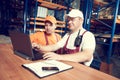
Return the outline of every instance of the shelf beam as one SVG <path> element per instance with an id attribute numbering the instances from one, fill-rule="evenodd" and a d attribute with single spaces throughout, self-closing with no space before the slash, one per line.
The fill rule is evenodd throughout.
<path id="1" fill-rule="evenodd" d="M 47 8 L 54 9 L 67 9 L 67 7 L 57 4 L 48 2 L 46 1 L 41 0 L 37 0 L 40 4 L 39 5 Z"/>

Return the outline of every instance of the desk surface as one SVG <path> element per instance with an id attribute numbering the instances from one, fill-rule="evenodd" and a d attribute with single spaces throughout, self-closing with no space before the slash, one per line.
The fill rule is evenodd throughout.
<path id="1" fill-rule="evenodd" d="M 21 66 L 22 64 L 31 62 L 33 61 L 26 60 L 18 56 L 13 54 L 12 47 L 8 44 L 0 44 L 0 80 L 41 80 L 39 79 L 44 80 L 81 80 L 79 79 L 84 80 L 118 80 L 118 78 L 116 78 L 107 74 L 104 73 L 91 68 L 78 63 L 72 62 L 65 62 L 67 61 L 63 62 L 73 66 L 74 68 L 67 71 L 66 71 L 59 73 L 43 78 L 39 78 L 31 72 L 29 70 L 25 69 Z"/>

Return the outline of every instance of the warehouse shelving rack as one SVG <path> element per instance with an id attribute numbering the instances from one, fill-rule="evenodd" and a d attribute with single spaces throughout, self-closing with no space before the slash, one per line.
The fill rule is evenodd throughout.
<path id="1" fill-rule="evenodd" d="M 68 6 L 64 6 L 59 4 L 57 4 L 43 0 L 35 0 L 33 5 L 33 3 L 30 3 L 30 0 L 28 3 L 28 0 L 25 1 L 24 14 L 24 29 L 23 29 L 25 34 L 25 32 L 26 32 L 28 27 L 31 25 L 33 25 L 33 28 L 35 29 L 33 29 L 35 33 L 36 27 L 37 26 L 44 26 L 43 21 L 44 23 L 44 18 L 37 18 L 37 14 L 38 6 L 40 6 L 50 9 L 55 10 L 53 11 L 60 10 L 66 10 L 68 13 L 68 8 L 69 10 Z M 66 27 L 67 29 L 65 22 L 66 21 L 62 21 L 58 20 L 57 23 L 58 23 L 57 26 L 58 30 L 55 31 L 61 34 L 64 33 L 66 33 L 66 29 L 67 31 Z M 33 17 L 30 17 L 29 15 L 30 11 L 29 13 L 30 9 L 29 11 L 31 5 L 32 7 L 34 5 L 33 9 L 34 7 L 34 13 Z"/>
<path id="2" fill-rule="evenodd" d="M 111 20 L 109 20 L 113 23 L 109 25 L 109 24 L 102 21 L 103 20 L 98 19 L 98 15 L 95 16 L 97 17 L 94 17 L 90 14 L 92 13 L 93 15 L 93 9 L 89 9 L 91 10 L 91 13 L 87 15 L 91 15 L 92 16 L 86 19 L 90 19 L 90 21 L 94 20 L 95 21 L 96 21 L 101 24 L 105 25 L 106 27 L 110 28 L 110 34 L 109 39 L 110 39 L 108 43 L 107 44 L 103 42 L 102 44 L 109 46 L 108 47 L 107 56 L 107 60 L 106 61 L 109 65 L 111 63 L 111 59 L 110 59 L 112 55 L 113 42 L 114 34 L 115 36 L 116 23 L 118 12 L 120 0 L 115 0 L 117 1 L 112 2 L 101 7 L 98 5 L 99 6 L 96 11 L 95 13 L 99 14 L 98 13 L 103 9 L 105 9 L 109 7 L 114 5 L 115 9 L 113 11 L 113 19 Z M 90 29 L 90 27 L 92 23 L 93 22 L 90 22 L 89 26 L 87 26 L 87 29 Z M 106 19 L 106 22 L 108 22 L 108 19 Z M 96 36 L 99 37 L 103 37 L 101 36 Z M 91 6 L 91 7 L 95 8 L 92 6 Z M 92 2 L 91 4 L 93 4 Z M 99 44 L 101 44 L 100 42 Z"/>

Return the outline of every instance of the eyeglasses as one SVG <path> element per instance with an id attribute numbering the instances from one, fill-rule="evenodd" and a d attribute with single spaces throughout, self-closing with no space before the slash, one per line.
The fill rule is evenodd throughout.
<path id="1" fill-rule="evenodd" d="M 69 17 L 67 18 L 67 22 L 71 21 L 75 21 L 77 19 L 81 19 L 78 17 L 73 17 L 75 18 Z"/>

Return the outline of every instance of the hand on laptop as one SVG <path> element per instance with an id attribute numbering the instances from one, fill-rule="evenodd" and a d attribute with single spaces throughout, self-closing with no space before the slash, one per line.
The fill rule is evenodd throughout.
<path id="1" fill-rule="evenodd" d="M 44 59 L 50 60 L 48 59 L 56 60 L 64 60 L 62 59 L 63 57 L 63 56 L 59 54 L 57 54 L 53 52 L 47 52 L 43 55 L 43 59 Z"/>
<path id="2" fill-rule="evenodd" d="M 44 53 L 42 54 L 47 53 L 46 51 L 42 51 L 40 47 L 41 47 L 41 45 L 36 43 L 32 43 L 32 48 L 40 53 Z"/>
<path id="3" fill-rule="evenodd" d="M 38 51 L 40 50 L 40 45 L 39 45 L 36 43 L 32 43 L 32 48 Z"/>

